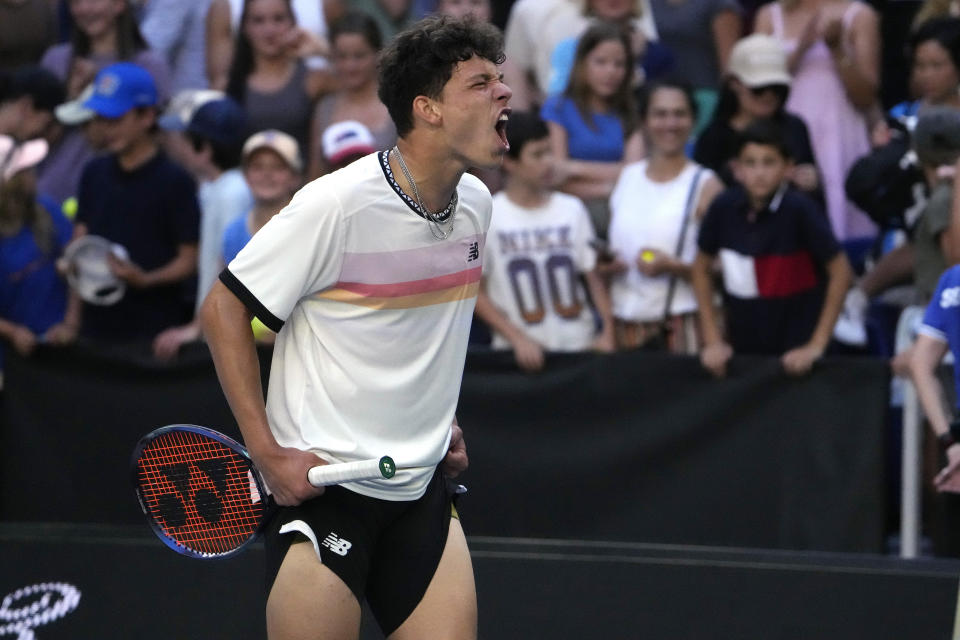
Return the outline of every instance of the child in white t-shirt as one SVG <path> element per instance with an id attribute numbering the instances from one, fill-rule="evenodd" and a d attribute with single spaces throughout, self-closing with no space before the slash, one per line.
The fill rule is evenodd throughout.
<path id="1" fill-rule="evenodd" d="M 601 279 L 594 271 L 597 256 L 591 245 L 596 237 L 586 208 L 578 198 L 552 190 L 554 163 L 547 126 L 536 114 L 514 113 L 506 127 L 510 148 L 503 165 L 507 178 L 506 188 L 493 197 L 493 216 L 485 247 L 483 279 L 475 313 L 493 330 L 493 348 L 513 349 L 518 365 L 525 370 L 539 370 L 543 365 L 545 351 L 579 351 L 593 348 L 608 352 L 614 349 L 613 326 L 609 298 Z M 598 334 L 591 301 L 601 320 L 602 328 Z"/>

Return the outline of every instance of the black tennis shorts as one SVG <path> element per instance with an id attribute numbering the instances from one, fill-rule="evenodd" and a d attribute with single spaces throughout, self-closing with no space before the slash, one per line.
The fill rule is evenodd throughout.
<path id="1" fill-rule="evenodd" d="M 319 548 L 320 560 L 350 588 L 359 601 L 366 598 L 384 634 L 389 635 L 403 623 L 421 601 L 438 566 L 446 543 L 457 485 L 437 469 L 423 497 L 414 501 L 390 501 L 363 496 L 339 486 L 331 486 L 320 496 L 295 507 L 283 507 L 273 517 L 265 532 L 268 594 L 290 545 L 306 536 Z"/>

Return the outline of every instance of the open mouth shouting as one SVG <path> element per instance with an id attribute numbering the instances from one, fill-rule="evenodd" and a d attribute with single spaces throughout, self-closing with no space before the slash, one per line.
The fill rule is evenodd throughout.
<path id="1" fill-rule="evenodd" d="M 499 138 L 504 152 L 508 151 L 510 147 L 507 137 L 506 128 L 512 110 L 509 108 L 505 108 L 500 113 L 494 127 Z"/>

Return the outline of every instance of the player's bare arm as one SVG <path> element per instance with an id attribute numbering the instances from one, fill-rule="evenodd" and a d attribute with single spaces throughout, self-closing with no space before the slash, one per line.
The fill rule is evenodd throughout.
<path id="1" fill-rule="evenodd" d="M 279 505 L 293 505 L 323 493 L 322 489 L 314 487 L 307 481 L 308 469 L 325 461 L 310 453 L 291 448 L 280 447 L 270 430 L 264 405 L 259 363 L 250 322 L 253 315 L 225 285 L 216 281 L 200 310 L 201 325 L 212 355 L 222 388 L 252 457 L 262 472 L 266 483 Z"/>

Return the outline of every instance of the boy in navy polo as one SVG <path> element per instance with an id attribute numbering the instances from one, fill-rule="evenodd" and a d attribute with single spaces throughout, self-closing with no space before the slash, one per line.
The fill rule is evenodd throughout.
<path id="1" fill-rule="evenodd" d="M 828 220 L 817 203 L 789 186 L 788 176 L 793 164 L 782 133 L 775 123 L 760 120 L 743 131 L 737 158 L 739 183 L 722 193 L 712 204 L 702 222 L 698 241 L 699 251 L 692 268 L 691 280 L 697 297 L 699 318 L 705 346 L 701 352 L 701 364 L 717 377 L 725 376 L 727 363 L 733 353 L 778 354 L 787 373 L 802 376 L 825 351 L 853 273 L 830 228 Z M 714 312 L 711 273 L 716 257 L 723 275 L 726 338 L 722 335 Z"/>
<path id="2" fill-rule="evenodd" d="M 153 79 L 147 70 L 130 63 L 119 63 L 103 68 L 94 80 L 94 94 L 82 105 L 94 112 L 104 131 L 108 153 L 92 160 L 85 166 L 79 188 L 75 238 L 88 233 L 101 236 L 126 248 L 129 259 L 111 258 L 110 269 L 126 282 L 126 295 L 112 307 L 84 304 L 80 332 L 82 336 L 99 342 L 128 343 L 151 341 L 165 329 L 184 323 L 192 317 L 199 227 L 199 211 L 195 185 L 191 177 L 161 152 L 155 138 L 157 111 L 157 92 Z"/>

